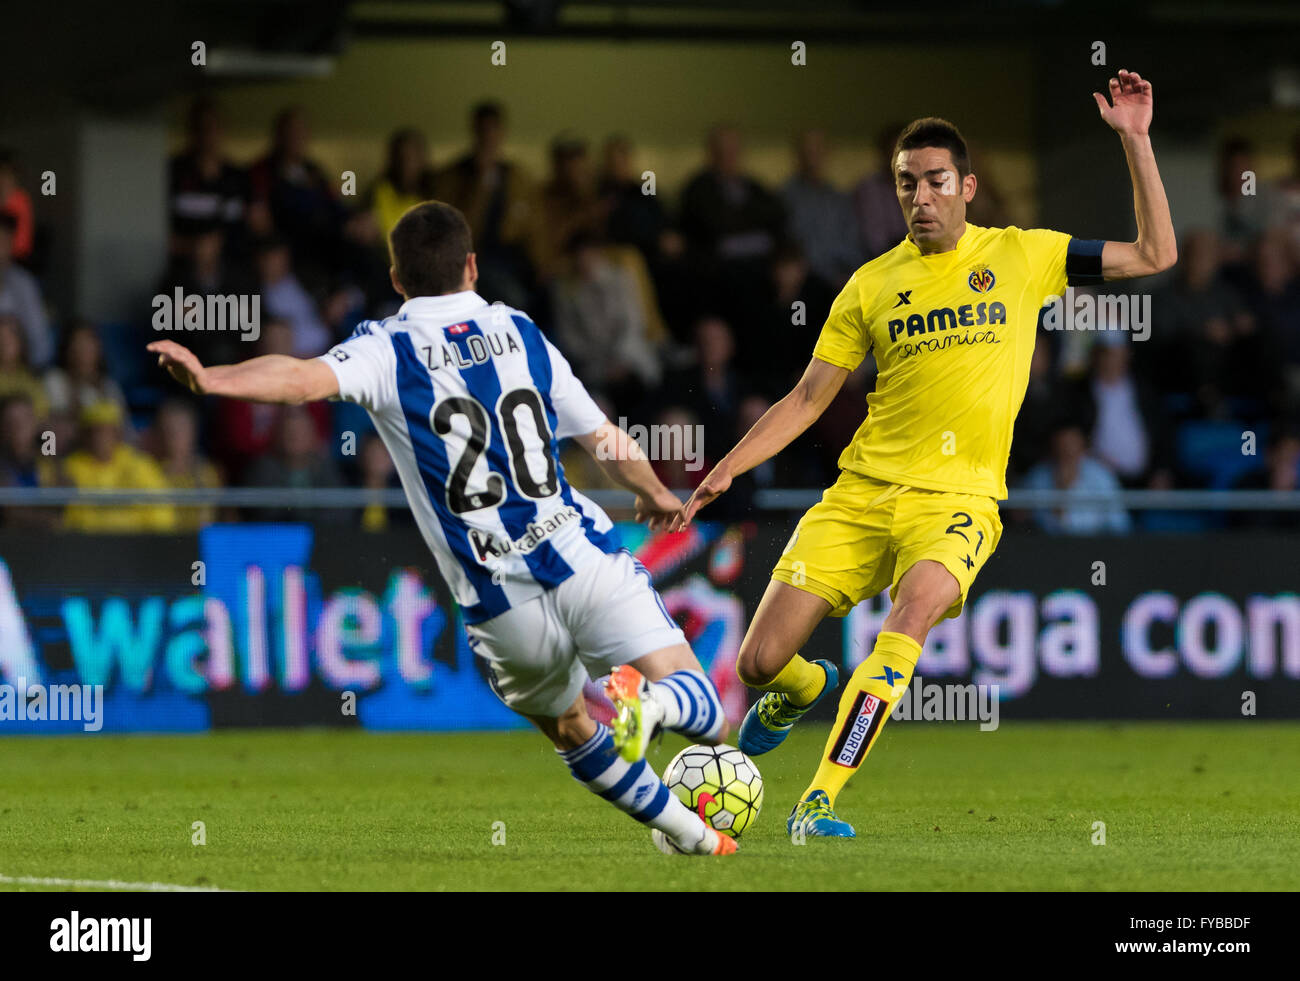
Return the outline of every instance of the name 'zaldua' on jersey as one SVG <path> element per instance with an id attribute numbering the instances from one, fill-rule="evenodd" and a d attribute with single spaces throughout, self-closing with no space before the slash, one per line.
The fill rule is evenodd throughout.
<path id="1" fill-rule="evenodd" d="M 954 251 L 924 256 L 910 236 L 893 249 L 859 268 L 838 296 L 813 352 L 816 358 L 853 371 L 873 351 L 879 371 L 875 389 L 868 397 L 868 415 L 839 459 L 839 467 L 893 483 L 933 490 L 1007 497 L 1005 478 L 1014 423 L 1025 393 L 1040 310 L 1067 287 L 1100 284 L 1102 240 L 1079 240 L 1053 230 L 979 227 L 968 223 Z"/>
<path id="2" fill-rule="evenodd" d="M 617 552 L 621 546 L 604 511 L 566 484 L 557 447 L 561 439 L 594 432 L 606 419 L 563 357 L 524 313 L 469 292 L 407 300 L 393 318 L 360 323 L 350 338 L 320 357 L 337 375 L 341 398 L 366 407 L 391 455 L 420 531 L 469 624 L 490 619 L 555 587 L 596 554 Z"/>

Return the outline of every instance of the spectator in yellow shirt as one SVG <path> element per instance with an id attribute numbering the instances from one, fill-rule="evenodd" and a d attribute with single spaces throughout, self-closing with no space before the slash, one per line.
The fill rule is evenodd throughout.
<path id="1" fill-rule="evenodd" d="M 26 339 L 17 317 L 11 314 L 0 314 L 0 398 L 19 396 L 29 399 L 39 420 L 48 416 L 49 405 L 43 385 L 30 368 L 26 350 Z"/>
<path id="2" fill-rule="evenodd" d="M 162 470 L 150 456 L 125 444 L 122 439 L 123 412 L 119 406 L 110 402 L 100 402 L 84 407 L 80 415 L 83 432 L 83 447 L 69 455 L 64 464 L 64 476 L 69 483 L 83 490 L 165 489 L 168 485 Z M 173 531 L 177 525 L 176 509 L 170 505 L 149 504 L 104 506 L 88 504 L 72 504 L 65 509 L 64 526 L 69 530 L 103 533 L 129 533 L 151 531 Z"/>
<path id="3" fill-rule="evenodd" d="M 167 487 L 187 490 L 216 488 L 223 485 L 218 468 L 198 450 L 198 419 L 192 403 L 179 399 L 168 399 L 159 409 L 150 434 L 150 448 L 162 471 Z M 215 520 L 216 509 L 210 505 L 176 507 L 178 531 L 195 531 Z"/>
<path id="4" fill-rule="evenodd" d="M 389 232 L 406 210 L 433 197 L 432 186 L 433 172 L 430 165 L 424 136 L 415 128 L 403 128 L 395 132 L 389 139 L 386 168 L 372 186 L 370 192 L 370 206 L 381 235 L 381 241 L 386 244 Z"/>

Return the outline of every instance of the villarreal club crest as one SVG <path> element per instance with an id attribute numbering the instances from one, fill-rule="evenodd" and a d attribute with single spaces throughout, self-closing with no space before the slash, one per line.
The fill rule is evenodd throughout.
<path id="1" fill-rule="evenodd" d="M 986 294 L 993 288 L 996 282 L 996 277 L 990 268 L 984 264 L 972 269 L 968 278 L 968 284 L 973 291 L 980 294 Z"/>

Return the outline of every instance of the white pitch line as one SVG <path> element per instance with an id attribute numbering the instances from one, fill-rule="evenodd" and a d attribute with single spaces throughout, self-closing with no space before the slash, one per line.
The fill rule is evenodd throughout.
<path id="1" fill-rule="evenodd" d="M 162 883 L 125 882 L 116 880 L 93 880 L 33 877 L 25 876 L 12 877 L 0 874 L 0 884 L 44 886 L 55 886 L 145 892 L 223 892 L 219 887 L 190 886 Z"/>

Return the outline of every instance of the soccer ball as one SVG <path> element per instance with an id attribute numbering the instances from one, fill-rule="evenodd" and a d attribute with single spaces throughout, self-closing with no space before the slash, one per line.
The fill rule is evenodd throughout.
<path id="1" fill-rule="evenodd" d="M 763 802 L 763 782 L 760 772 L 752 760 L 737 748 L 725 745 L 715 746 L 693 745 L 682 750 L 668 765 L 664 774 L 664 782 L 675 795 L 715 830 L 737 839 L 757 818 Z"/>

